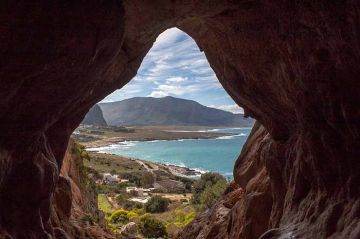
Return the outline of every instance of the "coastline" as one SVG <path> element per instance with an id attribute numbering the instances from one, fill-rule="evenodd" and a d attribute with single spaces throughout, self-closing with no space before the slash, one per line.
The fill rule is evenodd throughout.
<path id="1" fill-rule="evenodd" d="M 120 160 L 128 160 L 137 163 L 143 167 L 149 172 L 153 173 L 153 171 L 160 170 L 166 171 L 168 172 L 174 176 L 187 178 L 192 179 L 190 178 L 196 179 L 206 172 L 206 171 L 193 168 L 185 166 L 182 166 L 173 164 L 169 164 L 151 161 L 137 158 L 120 155 L 119 155 L 108 153 L 92 151 L 89 151 L 89 153 L 90 157 L 94 158 L 99 157 L 107 158 L 111 160 L 117 159 Z"/>
<path id="2" fill-rule="evenodd" d="M 119 155 L 109 152 L 118 147 L 123 147 L 125 148 L 133 146 L 138 142 L 142 142 L 177 141 L 193 140 L 214 139 L 230 139 L 237 137 L 247 136 L 246 134 L 240 133 L 234 133 L 234 130 L 251 128 L 249 127 L 229 127 L 207 128 L 182 127 L 175 128 L 165 127 L 161 128 L 157 127 L 125 128 L 133 130 L 130 132 L 120 131 L 120 132 L 107 128 L 91 127 L 80 128 L 79 133 L 72 135 L 78 138 L 84 135 L 89 136 L 90 135 L 94 137 L 89 140 L 76 140 L 80 143 L 84 145 L 87 151 L 91 154 L 97 154 L 99 158 L 114 158 L 118 157 L 127 160 L 132 160 L 141 165 L 149 171 L 153 171 L 146 167 L 151 164 L 150 168 L 161 168 L 174 176 L 193 178 L 198 178 L 208 170 L 203 169 L 193 168 L 183 164 L 179 165 L 170 161 L 169 163 L 163 160 L 159 162 L 141 158 L 134 158 L 131 156 Z"/>
<path id="3" fill-rule="evenodd" d="M 199 128 L 201 129 L 191 127 L 187 128 L 182 128 L 179 130 L 175 129 L 171 130 L 168 128 L 156 128 L 152 127 L 128 128 L 133 130 L 131 131 L 115 131 L 110 128 L 102 127 L 79 127 L 72 136 L 76 141 L 84 145 L 88 148 L 106 147 L 124 142 L 149 141 L 166 140 L 185 140 L 208 139 L 212 139 L 222 137 L 226 137 L 237 136 L 233 133 L 222 133 L 217 131 L 222 129 Z M 232 127 L 227 129 L 233 129 Z"/>

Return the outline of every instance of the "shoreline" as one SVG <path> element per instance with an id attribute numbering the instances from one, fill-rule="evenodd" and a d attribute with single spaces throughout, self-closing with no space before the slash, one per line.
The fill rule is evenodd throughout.
<path id="1" fill-rule="evenodd" d="M 170 164 L 146 160 L 122 155 L 118 155 L 110 153 L 99 152 L 91 151 L 87 151 L 91 154 L 89 155 L 94 155 L 106 157 L 115 157 L 124 160 L 129 160 L 135 162 L 144 167 L 148 171 L 152 173 L 153 171 L 158 170 L 160 169 L 165 170 L 172 174 L 174 176 L 182 177 L 191 179 L 195 179 L 199 178 L 202 174 L 206 173 L 207 171 L 180 165 Z"/>
<path id="2" fill-rule="evenodd" d="M 172 164 L 163 163 L 157 162 L 141 159 L 135 159 L 138 160 L 142 161 L 145 163 L 155 164 L 160 165 L 169 169 L 172 174 L 176 176 L 191 178 L 195 178 L 199 177 L 203 174 L 207 172 L 207 171 L 189 167 Z"/>
<path id="3" fill-rule="evenodd" d="M 132 129 L 132 131 L 117 131 L 113 129 L 92 127 L 87 127 L 83 128 L 80 128 L 74 137 L 83 137 L 84 141 L 74 139 L 84 145 L 86 149 L 89 153 L 99 155 L 97 156 L 110 159 L 113 158 L 136 161 L 136 164 L 140 165 L 148 171 L 153 172 L 152 168 L 161 168 L 161 170 L 165 171 L 174 176 L 190 178 L 197 178 L 209 170 L 190 167 L 179 162 L 180 165 L 172 162 L 168 162 L 136 158 L 129 156 L 115 154 L 111 151 L 114 149 L 123 147 L 125 148 L 130 147 L 139 142 L 144 142 L 175 141 L 214 139 L 231 139 L 237 137 L 247 136 L 246 134 L 240 133 L 234 133 L 230 130 L 249 129 L 252 127 L 222 127 L 212 128 L 178 127 L 174 128 L 166 127 L 159 128 L 159 127 L 128 128 L 124 130 Z M 229 130 L 229 133 L 222 131 L 223 130 Z M 87 140 L 86 137 L 94 137 Z M 233 172 L 226 172 L 227 175 Z M 152 165 L 149 167 L 146 165 Z"/>
<path id="4" fill-rule="evenodd" d="M 237 136 L 237 133 L 220 132 L 218 131 L 225 130 L 248 128 L 246 127 L 219 127 L 215 128 L 201 127 L 177 127 L 173 128 L 167 127 L 140 127 L 124 128 L 123 130 L 119 130 L 108 127 L 103 128 L 87 126 L 81 126 L 75 130 L 72 136 L 76 141 L 84 145 L 88 148 L 104 147 L 128 141 L 140 141 L 138 142 L 146 141 L 167 140 L 186 140 L 209 139 L 213 139 L 223 137 L 228 137 Z"/>
<path id="5" fill-rule="evenodd" d="M 84 144 L 85 144 L 86 148 L 92 148 L 109 147 L 113 145 L 120 144 L 126 142 L 149 142 L 170 141 L 174 141 L 193 140 L 212 139 L 216 139 L 224 137 L 227 137 L 242 136 L 234 133 L 217 133 L 197 132 L 205 135 L 200 135 L 185 137 L 143 137 L 135 138 L 137 137 L 132 138 L 116 137 L 107 138 L 87 143 L 80 142 Z M 197 133 L 195 132 L 180 132 L 183 133 Z"/>

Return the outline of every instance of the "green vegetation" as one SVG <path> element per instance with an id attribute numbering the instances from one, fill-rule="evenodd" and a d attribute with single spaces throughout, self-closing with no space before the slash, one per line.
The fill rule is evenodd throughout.
<path id="1" fill-rule="evenodd" d="M 140 203 L 127 200 L 131 198 L 130 197 L 127 193 L 119 193 L 121 194 L 117 195 L 115 199 L 118 204 L 124 209 L 126 210 L 141 209 L 143 208 L 143 205 Z"/>
<path id="2" fill-rule="evenodd" d="M 181 210 L 176 210 L 175 213 L 175 222 L 174 224 L 179 227 L 182 228 L 189 224 L 192 220 L 193 221 L 196 215 L 196 213 L 194 212 L 187 213 Z"/>
<path id="3" fill-rule="evenodd" d="M 111 205 L 106 197 L 106 195 L 104 194 L 98 194 L 98 206 L 100 210 L 108 214 L 111 214 L 112 210 L 112 206 Z"/>
<path id="4" fill-rule="evenodd" d="M 144 207 L 146 212 L 153 213 L 158 213 L 165 212 L 167 209 L 169 205 L 170 201 L 167 199 L 157 195 L 151 197 Z"/>
<path id="5" fill-rule="evenodd" d="M 117 210 L 112 213 L 109 219 L 110 223 L 117 224 L 125 224 L 129 222 L 128 211 L 120 209 L 121 210 Z"/>
<path id="6" fill-rule="evenodd" d="M 162 238 L 167 237 L 167 234 L 165 225 L 159 220 L 154 218 L 148 217 L 144 217 L 140 220 L 140 224 L 139 227 L 142 234 L 147 238 Z"/>
<path id="7" fill-rule="evenodd" d="M 97 189 L 97 192 L 101 194 L 117 194 L 124 193 L 124 189 L 127 187 L 134 186 L 134 184 L 133 183 L 125 182 L 121 182 L 123 183 L 115 184 L 98 184 L 96 185 Z"/>
<path id="8" fill-rule="evenodd" d="M 72 151 L 72 153 L 74 153 L 78 155 L 79 157 L 83 159 L 90 160 L 90 157 L 87 151 L 86 150 L 84 145 L 74 142 L 74 147 Z"/>
<path id="9" fill-rule="evenodd" d="M 215 173 L 209 172 L 211 173 L 206 173 L 202 175 L 200 179 L 194 183 L 192 202 L 194 204 L 199 205 L 201 209 L 209 208 L 213 205 L 218 198 L 223 194 L 226 189 L 228 185 L 228 184 L 225 178 L 221 175 L 217 173 Z"/>
<path id="10" fill-rule="evenodd" d="M 84 161 L 85 166 L 99 173 L 111 173 L 112 175 L 117 174 L 123 179 L 127 179 L 132 184 L 128 185 L 124 185 L 124 187 L 131 186 L 143 187 L 147 187 L 151 186 L 155 181 L 155 176 L 145 168 L 137 162 L 128 158 L 119 156 L 101 154 L 97 153 L 90 153 L 89 161 Z M 107 192 L 102 191 L 103 194 Z M 118 189 L 116 193 L 119 193 Z M 117 189 L 111 188 L 115 190 Z"/>

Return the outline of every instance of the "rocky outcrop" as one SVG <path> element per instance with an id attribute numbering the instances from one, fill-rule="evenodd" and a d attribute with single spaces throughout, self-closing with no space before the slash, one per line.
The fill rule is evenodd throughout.
<path id="1" fill-rule="evenodd" d="M 269 221 L 273 202 L 269 175 L 268 175 L 263 158 L 258 157 L 266 143 L 270 139 L 265 129 L 257 122 L 253 128 L 248 140 L 243 149 L 234 169 L 235 181 L 232 182 L 220 200 L 209 210 L 199 216 L 193 223 L 189 225 L 178 235 L 178 239 L 194 238 L 198 239 L 207 238 L 221 239 L 242 238 L 259 238 L 268 228 Z"/>
<path id="2" fill-rule="evenodd" d="M 101 109 L 98 104 L 95 104 L 89 111 L 85 116 L 83 122 L 82 120 L 82 124 L 88 125 L 99 126 L 107 126 L 107 124 L 104 118 L 103 113 Z"/>
<path id="3" fill-rule="evenodd" d="M 235 167 L 234 174 L 235 182 L 242 187 L 243 195 L 232 207 L 222 211 L 223 219 L 211 221 L 203 238 L 215 238 L 218 234 L 224 237 L 261 238 L 360 238 L 359 204 L 360 152 L 360 80 L 359 2 L 351 0 L 337 1 L 245 1 L 223 0 L 202 1 L 198 0 L 118 0 L 60 1 L 6 1 L 0 1 L 0 80 L 0 123 L 1 135 L 0 144 L 0 238 L 48 238 L 63 234 L 61 230 L 53 227 L 50 220 L 51 198 L 58 183 L 60 170 L 70 134 L 80 122 L 90 107 L 114 90 L 123 86 L 134 76 L 144 57 L 159 34 L 167 28 L 178 27 L 193 37 L 206 56 L 224 88 L 241 107 L 259 122 L 257 130 L 249 139 Z M 189 229 L 180 236 L 193 235 Z M 64 214 L 68 213 L 68 207 L 63 206 Z"/>
<path id="4" fill-rule="evenodd" d="M 103 213 L 98 210 L 97 203 L 97 196 L 94 182 L 89 176 L 84 168 L 80 152 L 79 151 L 79 146 L 74 143 L 74 141 L 70 140 L 63 162 L 60 175 L 52 198 L 51 221 L 52 226 L 55 228 L 54 233 L 57 234 L 61 234 L 62 237 L 56 236 L 56 238 L 102 238 L 114 238 L 114 236 L 106 227 Z"/>

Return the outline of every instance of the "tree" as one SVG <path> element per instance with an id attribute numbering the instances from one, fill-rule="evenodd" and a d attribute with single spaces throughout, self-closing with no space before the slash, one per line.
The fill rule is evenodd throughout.
<path id="1" fill-rule="evenodd" d="M 167 237 L 167 234 L 165 225 L 160 221 L 156 219 L 148 217 L 143 217 L 140 221 L 140 223 L 139 228 L 144 237 L 149 238 L 158 238 Z"/>
<path id="2" fill-rule="evenodd" d="M 221 175 L 220 174 L 211 172 L 212 173 L 207 173 L 203 174 L 199 180 L 194 183 L 192 201 L 193 204 L 197 204 L 207 208 L 211 207 L 214 203 L 224 192 L 227 187 L 227 182 L 225 178 Z"/>
<path id="3" fill-rule="evenodd" d="M 151 197 L 149 201 L 146 203 L 144 207 L 146 212 L 153 213 L 158 213 L 163 212 L 167 210 L 169 204 L 169 200 L 158 195 L 154 195 L 156 196 Z"/>
<path id="4" fill-rule="evenodd" d="M 215 184 L 211 186 L 205 188 L 205 190 L 201 193 L 200 198 L 200 202 L 204 207 L 209 208 L 213 205 L 218 198 L 223 194 L 227 187 L 227 183 L 221 180 L 222 181 L 219 181 Z"/>

